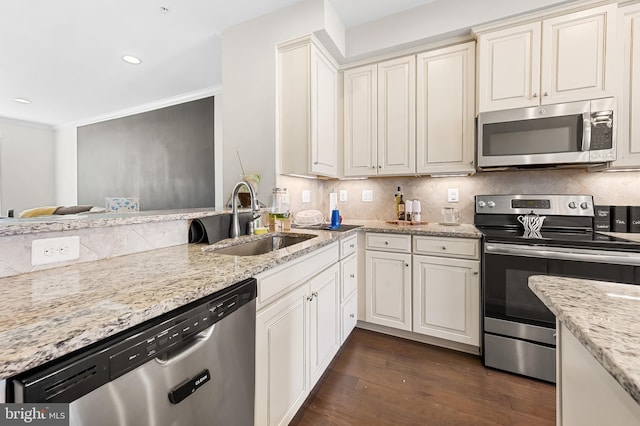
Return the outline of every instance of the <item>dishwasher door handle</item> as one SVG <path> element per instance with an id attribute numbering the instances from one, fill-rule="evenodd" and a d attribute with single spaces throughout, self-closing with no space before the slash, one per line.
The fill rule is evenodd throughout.
<path id="1" fill-rule="evenodd" d="M 168 398 L 172 404 L 177 404 L 192 394 L 199 388 L 211 379 L 210 371 L 206 369 L 194 377 L 189 379 L 177 386 L 168 393 Z"/>
<path id="2" fill-rule="evenodd" d="M 154 358 L 157 362 L 164 366 L 169 366 L 184 359 L 204 346 L 212 337 L 216 324 L 213 324 L 208 328 L 195 335 L 189 343 L 178 349 L 174 350 L 170 350 L 167 354 L 166 358 Z"/>

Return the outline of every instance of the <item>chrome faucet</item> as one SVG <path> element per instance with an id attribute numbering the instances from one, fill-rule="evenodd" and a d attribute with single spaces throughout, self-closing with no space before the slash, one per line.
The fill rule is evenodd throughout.
<path id="1" fill-rule="evenodd" d="M 239 190 L 242 186 L 246 186 L 250 192 L 252 218 L 250 221 L 250 234 L 253 234 L 253 230 L 255 229 L 255 225 L 254 221 L 261 217 L 258 204 L 257 198 L 252 186 L 247 182 L 241 179 L 233 188 L 231 200 L 232 206 L 232 216 L 230 238 L 238 238 L 240 235 L 240 229 L 238 216 L 237 199 Z"/>

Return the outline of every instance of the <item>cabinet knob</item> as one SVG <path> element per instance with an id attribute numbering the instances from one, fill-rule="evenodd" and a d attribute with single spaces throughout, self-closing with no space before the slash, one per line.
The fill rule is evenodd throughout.
<path id="1" fill-rule="evenodd" d="M 387 241 L 385 241 L 385 245 L 389 245 L 389 242 Z"/>
<path id="2" fill-rule="evenodd" d="M 350 244 L 350 248 L 355 248 L 355 245 L 354 244 Z"/>
<path id="3" fill-rule="evenodd" d="M 537 93 L 533 93 L 533 98 L 537 98 L 538 97 Z"/>
<path id="4" fill-rule="evenodd" d="M 547 93 L 549 92 L 544 92 L 543 96 L 545 96 L 545 97 L 550 95 Z"/>
<path id="5" fill-rule="evenodd" d="M 318 293 L 317 292 L 313 292 L 312 295 L 312 296 L 317 297 L 318 297 Z"/>
<path id="6" fill-rule="evenodd" d="M 480 273 L 478 271 L 474 271 L 473 274 L 473 275 L 477 275 Z"/>
<path id="7" fill-rule="evenodd" d="M 349 318 L 354 318 L 355 317 L 355 313 L 354 315 L 353 313 L 349 315 L 351 317 Z"/>
<path id="8" fill-rule="evenodd" d="M 378 168 L 380 169 L 383 167 L 380 165 L 378 165 Z"/>
<path id="9" fill-rule="evenodd" d="M 350 274 L 350 278 L 355 278 L 355 274 Z"/>
<path id="10" fill-rule="evenodd" d="M 317 161 L 316 161 L 312 164 L 317 165 L 320 163 Z"/>
<path id="11" fill-rule="evenodd" d="M 446 246 L 442 246 L 442 250 L 446 250 Z"/>
<path id="12" fill-rule="evenodd" d="M 409 264 L 407 263 L 404 264 L 406 265 L 404 266 L 409 267 Z"/>

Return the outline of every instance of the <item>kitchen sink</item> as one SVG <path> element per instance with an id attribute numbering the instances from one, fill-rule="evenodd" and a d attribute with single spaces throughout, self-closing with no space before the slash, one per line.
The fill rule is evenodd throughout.
<path id="1" fill-rule="evenodd" d="M 250 256 L 263 254 L 294 245 L 308 240 L 317 236 L 314 235 L 288 235 L 279 234 L 275 235 L 269 235 L 264 238 L 244 242 L 231 246 L 213 250 L 210 251 L 213 253 L 240 256 Z"/>

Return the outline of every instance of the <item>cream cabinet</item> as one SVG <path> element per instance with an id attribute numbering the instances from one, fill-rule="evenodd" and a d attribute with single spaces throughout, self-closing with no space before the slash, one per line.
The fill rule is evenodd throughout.
<path id="1" fill-rule="evenodd" d="M 640 168 L 640 74 L 638 70 L 640 66 L 640 4 L 619 8 L 619 38 L 623 61 L 621 70 L 617 75 L 621 77 L 622 84 L 617 117 L 617 160 L 612 164 L 612 168 Z"/>
<path id="2" fill-rule="evenodd" d="M 340 297 L 341 309 L 341 343 L 343 343 L 356 326 L 357 320 L 357 293 L 358 273 L 357 250 L 357 235 L 354 234 L 341 240 L 341 258 L 340 262 L 341 274 L 341 293 Z"/>
<path id="3" fill-rule="evenodd" d="M 414 236 L 413 243 L 413 332 L 474 346 L 480 346 L 480 264 L 479 260 L 480 252 L 479 242 L 473 239 Z"/>
<path id="4" fill-rule="evenodd" d="M 475 43 L 471 42 L 417 55 L 417 162 L 416 166 L 418 174 L 437 174 L 460 173 L 471 174 L 475 172 Z"/>
<path id="5" fill-rule="evenodd" d="M 377 106 L 377 65 L 374 64 L 344 71 L 344 176 L 368 176 L 377 174 L 377 119 L 378 115 Z"/>
<path id="6" fill-rule="evenodd" d="M 427 256 L 413 255 L 413 328 L 414 332 L 475 346 L 480 346 L 480 295 L 479 262 L 475 261 Z"/>
<path id="7" fill-rule="evenodd" d="M 411 55 L 344 71 L 344 176 L 406 175 L 415 173 L 415 56 Z"/>
<path id="8" fill-rule="evenodd" d="M 499 30 L 478 34 L 478 112 L 550 104 L 611 96 L 614 91 L 614 79 L 613 75 L 616 13 L 616 4 L 610 4 Z"/>
<path id="9" fill-rule="evenodd" d="M 410 235 L 380 234 L 368 233 L 365 256 L 366 270 L 365 275 L 365 292 L 366 307 L 365 321 L 402 330 L 411 330 L 411 270 Z"/>
<path id="10" fill-rule="evenodd" d="M 331 177 L 339 177 L 338 127 L 338 76 L 336 63 L 312 35 L 278 45 L 278 126 L 280 161 L 280 174 L 311 175 Z"/>
<path id="11" fill-rule="evenodd" d="M 335 243 L 318 251 L 294 260 L 284 266 L 270 270 L 257 276 L 258 286 L 256 325 L 255 425 L 286 425 L 291 420 L 337 352 L 341 343 L 341 321 L 339 246 Z"/>

